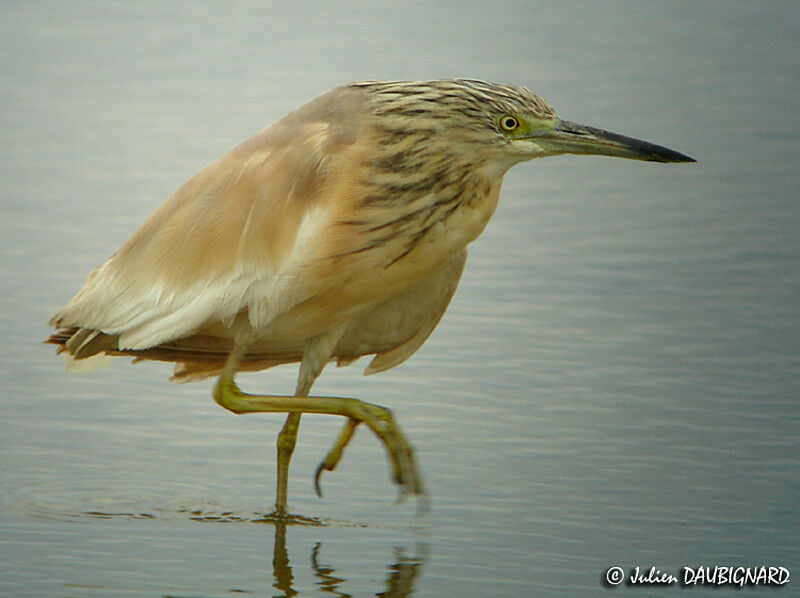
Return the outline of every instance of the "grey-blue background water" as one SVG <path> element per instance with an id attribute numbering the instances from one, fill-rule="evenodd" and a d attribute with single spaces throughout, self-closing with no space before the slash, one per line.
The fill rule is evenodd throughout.
<path id="1" fill-rule="evenodd" d="M 797 592 L 800 472 L 800 227 L 798 118 L 800 14 L 796 3 L 436 3 L 4 3 L 0 8 L 0 280 L 0 489 L 0 594 L 11 596 L 156 596 L 299 595 L 580 596 L 603 594 L 602 574 L 612 564 L 680 573 L 681 566 L 780 564 L 793 572 L 784 596 Z M 325 476 L 326 500 L 316 499 L 309 478 L 342 424 L 334 418 L 305 417 L 291 475 L 290 508 L 325 520 L 326 526 L 281 528 L 252 522 L 271 507 L 274 478 L 274 442 L 282 417 L 230 415 L 211 402 L 210 383 L 171 386 L 167 365 L 118 363 L 88 376 L 67 374 L 44 340 L 47 319 L 160 202 L 206 163 L 294 107 L 337 84 L 364 78 L 417 79 L 466 76 L 527 85 L 547 97 L 563 117 L 674 147 L 699 159 L 697 165 L 658 165 L 595 157 L 559 157 L 517 166 L 506 178 L 499 211 L 472 250 L 461 286 L 440 326 L 416 356 L 391 372 L 363 379 L 358 365 L 325 371 L 315 391 L 367 399 L 391 407 L 417 450 L 432 500 L 431 514 L 417 521 L 413 502 L 395 507 L 382 449 L 368 433 L 360 431 L 337 472 Z M 297 370 L 289 367 L 241 378 L 246 389 L 291 392 Z M 679 593 L 675 586 L 614 589 L 650 597 Z M 705 586 L 691 595 L 720 595 Z"/>

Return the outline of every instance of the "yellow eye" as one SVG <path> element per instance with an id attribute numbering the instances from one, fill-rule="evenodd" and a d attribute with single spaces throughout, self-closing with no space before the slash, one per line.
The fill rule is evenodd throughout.
<path id="1" fill-rule="evenodd" d="M 501 128 L 506 131 L 512 131 L 516 129 L 520 126 L 520 122 L 515 116 L 511 115 L 505 115 L 500 118 L 499 123 Z"/>

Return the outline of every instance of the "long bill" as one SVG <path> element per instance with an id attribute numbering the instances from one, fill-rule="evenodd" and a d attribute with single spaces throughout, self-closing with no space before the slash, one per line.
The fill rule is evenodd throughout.
<path id="1" fill-rule="evenodd" d="M 637 139 L 600 129 L 563 120 L 554 120 L 552 127 L 534 130 L 529 136 L 536 142 L 551 151 L 561 153 L 604 155 L 637 160 L 661 162 L 696 162 L 693 158 L 668 148 Z"/>

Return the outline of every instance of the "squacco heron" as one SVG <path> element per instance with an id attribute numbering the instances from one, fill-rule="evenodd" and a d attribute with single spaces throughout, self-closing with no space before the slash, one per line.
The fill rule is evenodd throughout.
<path id="1" fill-rule="evenodd" d="M 267 127 L 200 171 L 158 208 L 117 252 L 90 274 L 82 290 L 49 321 L 59 331 L 50 337 L 72 369 L 87 369 L 114 356 L 175 362 L 173 380 L 188 381 L 218 375 L 212 397 L 232 413 L 274 412 L 289 413 L 277 441 L 276 516 L 287 516 L 288 471 L 302 412 L 343 416 L 346 424 L 314 476 L 318 493 L 320 472 L 334 470 L 358 425 L 365 424 L 384 445 L 400 495 L 423 494 L 423 485 L 412 449 L 387 408 L 352 398 L 310 396 L 312 385 L 330 360 L 342 366 L 364 355 L 375 355 L 364 373 L 382 372 L 405 361 L 423 344 L 441 318 L 459 282 L 469 244 L 481 233 L 495 210 L 504 174 L 511 166 L 531 159 L 567 153 L 596 154 L 656 162 L 693 162 L 688 156 L 657 145 L 560 119 L 545 100 L 525 88 L 462 79 L 418 82 L 357 82 L 333 89 Z M 238 389 L 233 375 L 299 361 L 299 377 L 293 396 L 252 395 Z"/>

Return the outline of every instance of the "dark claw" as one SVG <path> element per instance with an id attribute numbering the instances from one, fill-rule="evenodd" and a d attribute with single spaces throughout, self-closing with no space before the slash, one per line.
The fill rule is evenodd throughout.
<path id="1" fill-rule="evenodd" d="M 314 486 L 316 493 L 319 498 L 324 498 L 321 490 L 320 481 L 321 473 L 326 469 L 324 460 L 317 468 L 315 472 L 314 479 Z"/>

